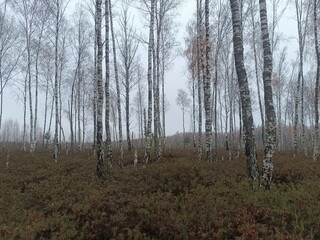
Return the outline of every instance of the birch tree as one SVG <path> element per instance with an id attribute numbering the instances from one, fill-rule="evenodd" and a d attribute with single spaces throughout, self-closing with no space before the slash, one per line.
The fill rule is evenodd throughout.
<path id="1" fill-rule="evenodd" d="M 257 165 L 256 152 L 253 117 L 252 114 L 252 108 L 246 70 L 244 64 L 244 56 L 242 24 L 241 19 L 240 10 L 238 1 L 230 0 L 230 3 L 232 15 L 233 37 L 234 54 L 236 70 L 238 78 L 238 83 L 240 91 L 241 104 L 241 108 L 243 121 L 244 131 L 245 153 L 247 165 L 247 171 L 251 186 L 253 187 L 253 183 L 257 182 L 259 178 L 259 174 Z"/>
<path id="2" fill-rule="evenodd" d="M 295 0 L 295 6 L 297 21 L 298 30 L 299 58 L 299 66 L 298 79 L 297 83 L 294 108 L 295 115 L 294 120 L 294 134 L 293 145 L 294 157 L 297 156 L 299 147 L 298 140 L 298 135 L 299 113 L 299 101 L 301 104 L 301 126 L 302 130 L 301 139 L 301 145 L 304 146 L 305 137 L 304 114 L 304 96 L 303 92 L 304 86 L 304 57 L 306 38 L 307 29 L 308 25 L 308 21 L 311 7 L 309 0 L 305 1 L 299 0 Z M 304 151 L 305 155 L 307 154 L 305 146 Z"/>
<path id="3" fill-rule="evenodd" d="M 209 16 L 209 0 L 205 0 L 205 39 L 206 43 L 205 48 L 205 71 L 204 92 L 204 103 L 206 120 L 205 120 L 206 142 L 206 157 L 208 162 L 212 162 L 212 112 L 211 107 L 212 105 L 211 100 L 212 102 L 211 91 L 211 80 L 210 59 L 211 50 L 210 41 L 210 37 Z"/>
<path id="4" fill-rule="evenodd" d="M 122 120 L 121 105 L 120 86 L 118 72 L 116 45 L 115 35 L 114 33 L 113 18 L 112 11 L 111 0 L 109 0 L 109 5 L 110 23 L 111 33 L 113 49 L 114 66 L 114 70 L 116 85 L 117 98 L 118 116 L 119 144 L 120 153 L 119 160 L 119 164 L 122 168 L 123 166 L 123 145 L 122 140 L 123 142 L 122 129 Z"/>
<path id="5" fill-rule="evenodd" d="M 110 19 L 109 4 L 109 0 L 105 0 L 105 64 L 106 70 L 105 91 L 105 120 L 106 136 L 107 158 L 107 160 L 110 167 L 112 163 L 112 143 L 111 139 L 110 118 L 110 58 L 109 60 L 110 54 Z"/>
<path id="6" fill-rule="evenodd" d="M 97 155 L 97 177 L 105 177 L 104 164 L 104 159 L 103 136 L 103 124 L 102 119 L 103 105 L 104 97 L 102 81 L 102 57 L 103 47 L 101 34 L 102 24 L 102 0 L 96 0 L 95 5 L 96 3 L 96 11 L 95 22 L 96 20 L 95 26 L 97 50 L 97 79 L 96 77 L 97 83 L 96 85 L 97 87 L 97 134 L 96 138 L 97 150 L 96 149 Z"/>
<path id="7" fill-rule="evenodd" d="M 17 66 L 18 62 L 23 51 L 18 52 L 16 48 L 18 43 L 19 32 L 15 21 L 12 16 L 9 15 L 7 11 L 8 4 L 8 0 L 5 0 L 0 6 L 0 129 L 1 129 L 3 109 L 4 93 L 5 90 L 14 76 L 18 73 Z"/>
<path id="8" fill-rule="evenodd" d="M 319 157 L 319 151 L 318 147 L 319 143 L 319 92 L 320 72 L 320 52 L 319 47 L 318 32 L 319 16 L 318 18 L 319 10 L 319 0 L 314 0 L 313 5 L 314 34 L 315 48 L 316 58 L 317 68 L 316 73 L 315 94 L 314 104 L 315 108 L 315 128 L 314 139 L 313 160 L 317 161 Z"/>
<path id="9" fill-rule="evenodd" d="M 266 123 L 265 121 L 266 132 L 265 155 L 263 163 L 263 183 L 266 189 L 270 191 L 272 177 L 273 167 L 273 157 L 275 149 L 276 139 L 276 119 L 274 107 L 273 102 L 273 94 L 271 82 L 273 64 L 272 59 L 271 47 L 270 43 L 268 27 L 267 9 L 266 0 L 259 0 L 260 8 L 261 35 L 261 37 L 263 44 L 264 68 L 263 75 L 264 89 L 265 109 Z"/>
<path id="10" fill-rule="evenodd" d="M 202 0 L 197 0 L 197 69 L 198 89 L 198 110 L 199 108 L 198 115 L 199 113 L 198 120 L 198 157 L 200 161 L 202 158 L 202 96 L 202 90 L 201 92 L 202 86 L 201 88 L 202 84 L 201 78 L 202 74 L 201 75 L 202 55 L 202 51 L 203 53 L 202 46 Z"/>
<path id="11" fill-rule="evenodd" d="M 185 128 L 185 113 L 190 107 L 191 100 L 190 99 L 188 96 L 187 92 L 182 89 L 178 89 L 178 93 L 176 98 L 176 102 L 177 104 L 180 108 L 182 112 L 182 117 L 183 117 L 182 121 L 183 131 L 183 140 L 184 148 L 186 147 L 186 143 Z"/>
<path id="12" fill-rule="evenodd" d="M 155 9 L 155 0 L 151 0 L 150 22 L 149 31 L 148 53 L 148 68 L 147 72 L 148 84 L 148 106 L 146 134 L 146 145 L 144 159 L 144 163 L 148 164 L 150 160 L 151 146 L 151 140 L 152 110 L 152 89 L 153 85 L 152 83 L 153 79 L 152 74 L 152 61 L 153 57 L 154 41 L 154 23 L 155 19 L 154 15 Z"/>
<path id="13" fill-rule="evenodd" d="M 136 34 L 132 24 L 130 26 L 130 16 L 128 12 L 128 7 L 123 7 L 120 23 L 120 27 L 121 31 L 120 38 L 118 42 L 120 55 L 120 74 L 123 80 L 122 82 L 125 89 L 125 100 L 126 130 L 128 150 L 131 151 L 132 149 L 132 144 L 130 134 L 131 133 L 130 128 L 130 93 L 132 89 L 136 83 L 136 79 L 135 74 L 137 70 L 136 68 L 137 62 L 137 52 L 139 44 L 135 36 Z"/>

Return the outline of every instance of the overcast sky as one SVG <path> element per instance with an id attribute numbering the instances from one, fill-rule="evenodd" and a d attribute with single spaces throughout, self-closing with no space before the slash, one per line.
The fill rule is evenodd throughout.
<path id="1" fill-rule="evenodd" d="M 180 88 L 187 90 L 186 86 L 187 78 L 187 70 L 185 62 L 182 56 L 178 56 L 175 60 L 170 70 L 166 75 L 166 94 L 170 103 L 170 108 L 167 114 L 166 122 L 167 120 L 167 134 L 173 134 L 178 131 L 182 132 L 181 120 L 182 122 L 182 114 L 180 109 L 176 105 L 175 99 L 177 94 L 177 90 Z M 294 58 L 296 55 L 297 46 L 295 37 L 296 35 L 296 24 L 294 20 L 294 13 L 293 9 L 287 9 L 279 25 L 279 30 L 287 37 L 292 37 L 283 44 L 287 45 L 289 49 L 288 54 L 290 58 Z M 185 0 L 179 9 L 179 13 L 176 18 L 176 22 L 179 24 L 176 32 L 178 41 L 180 42 L 180 48 L 184 49 L 184 39 L 186 36 L 186 31 L 185 31 L 187 23 L 191 20 L 196 8 L 196 0 Z M 23 106 L 21 102 L 16 99 L 15 95 L 11 89 L 7 88 L 5 92 L 3 116 L 4 120 L 11 118 L 12 119 L 18 119 L 21 124 L 23 123 Z M 75 4 L 80 1 L 75 0 L 71 0 L 67 14 L 70 15 L 73 11 Z M 39 111 L 39 121 L 41 127 L 42 123 L 43 106 Z M 260 124 L 260 119 L 255 117 L 256 126 Z M 142 17 L 140 16 L 135 16 L 136 21 L 141 21 Z M 187 121 L 186 129 L 190 131 L 190 123 Z M 65 130 L 68 134 L 69 131 L 67 123 L 65 123 Z M 258 116 L 257 112 L 254 116 Z M 146 65 L 143 67 L 146 69 Z M 188 116 L 187 120 L 189 120 Z"/>

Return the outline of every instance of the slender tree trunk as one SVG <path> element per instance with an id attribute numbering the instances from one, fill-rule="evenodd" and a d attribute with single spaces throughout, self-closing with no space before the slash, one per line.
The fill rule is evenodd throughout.
<path id="1" fill-rule="evenodd" d="M 81 142 L 81 80 L 82 82 L 81 75 L 81 56 L 80 55 L 78 61 L 79 61 L 78 78 L 77 95 L 77 112 L 78 130 L 78 150 L 81 151 L 82 151 L 81 144 L 82 140 Z"/>
<path id="2" fill-rule="evenodd" d="M 97 93 L 97 81 L 98 83 L 97 76 L 97 33 L 95 30 L 94 37 L 95 38 L 94 45 L 94 67 L 93 86 L 93 103 L 92 101 L 93 109 L 93 148 L 94 154 L 96 154 L 97 146 L 97 123 L 97 102 L 98 98 Z M 97 26 L 96 15 L 95 18 L 95 29 L 97 28 L 96 24 Z M 110 0 L 105 0 L 108 1 Z"/>
<path id="3" fill-rule="evenodd" d="M 123 145 L 122 140 L 123 142 L 122 129 L 122 121 L 121 104 L 120 87 L 118 74 L 117 59 L 116 48 L 114 32 L 113 23 L 112 13 L 111 0 L 109 0 L 109 8 L 110 20 L 111 34 L 113 46 L 114 65 L 115 77 L 116 82 L 117 100 L 118 115 L 119 133 L 119 145 L 120 151 L 119 164 L 122 168 L 123 166 Z"/>
<path id="4" fill-rule="evenodd" d="M 33 130 L 34 130 L 33 113 L 32 88 L 32 82 L 31 63 L 31 48 L 30 37 L 28 37 L 28 41 L 27 45 L 28 45 L 27 49 L 28 67 L 28 84 L 29 102 L 29 107 L 30 125 L 30 147 L 30 152 L 33 152 L 33 139 L 34 135 Z"/>
<path id="5" fill-rule="evenodd" d="M 155 4 L 155 0 L 151 0 L 151 6 L 150 21 L 149 34 L 148 55 L 148 71 L 147 75 L 148 81 L 148 117 L 146 131 L 146 146 L 144 159 L 145 165 L 146 163 L 147 165 L 150 160 L 151 147 L 151 143 L 152 139 L 151 140 L 152 110 L 152 77 L 152 61 L 153 57 L 154 41 L 154 20 Z"/>
<path id="6" fill-rule="evenodd" d="M 43 131 L 42 148 L 46 147 L 45 146 L 44 136 L 46 133 L 47 118 L 48 106 L 48 97 L 49 85 L 48 76 L 46 80 L 46 84 L 45 101 L 45 107 L 44 120 Z"/>
<path id="7" fill-rule="evenodd" d="M 24 106 L 24 115 L 23 132 L 23 150 L 26 151 L 26 124 L 27 118 L 26 120 L 27 104 L 27 78 L 28 72 L 26 72 L 25 80 L 24 85 L 24 100 L 23 98 Z"/>
<path id="8" fill-rule="evenodd" d="M 208 162 L 212 162 L 212 114 L 211 105 L 212 107 L 211 100 L 212 102 L 211 95 L 211 84 L 210 63 L 210 54 L 211 50 L 210 43 L 210 36 L 209 31 L 210 33 L 209 22 L 209 0 L 205 0 L 205 26 L 206 46 L 205 51 L 206 57 L 205 72 L 206 70 L 205 79 L 206 77 L 204 84 L 204 98 L 205 112 L 206 118 L 205 122 L 206 136 L 206 152 L 207 156 L 206 157 Z"/>
<path id="9" fill-rule="evenodd" d="M 192 121 L 193 137 L 193 147 L 195 151 L 196 147 L 196 135 L 195 137 L 196 130 L 196 126 L 195 121 L 196 123 L 195 117 L 196 113 L 194 112 L 196 111 L 195 108 L 195 96 L 196 98 L 195 93 L 195 76 L 194 69 L 192 69 Z"/>
<path id="10" fill-rule="evenodd" d="M 263 163 L 263 183 L 266 190 L 270 190 L 272 177 L 273 167 L 273 157 L 276 145 L 276 119 L 273 101 L 272 81 L 271 80 L 272 77 L 273 63 L 269 35 L 268 26 L 267 11 L 266 0 L 260 0 L 260 10 L 261 32 L 261 37 L 263 44 L 264 68 L 263 74 L 264 86 L 265 111 L 266 121 L 265 125 L 266 127 L 265 157 Z"/>
<path id="11" fill-rule="evenodd" d="M 298 110 L 299 106 L 299 99 L 301 94 L 301 120 L 302 134 L 301 138 L 302 142 L 301 143 L 304 148 L 305 155 L 307 154 L 306 147 L 304 144 L 305 139 L 304 112 L 304 91 L 303 86 L 304 88 L 303 57 L 304 53 L 305 41 L 307 29 L 307 21 L 309 17 L 310 3 L 311 2 L 307 2 L 305 19 L 303 19 L 302 12 L 303 11 L 302 7 L 303 3 L 299 3 L 299 1 L 295 0 L 297 21 L 298 29 L 299 53 L 299 67 L 298 80 L 295 99 L 295 105 L 294 128 L 294 139 L 293 141 L 294 155 L 295 158 L 298 153 L 299 148 L 298 141 L 298 132 L 299 114 Z M 301 93 L 300 92 L 301 89 Z"/>
<path id="12" fill-rule="evenodd" d="M 101 34 L 102 22 L 102 9 L 101 11 L 102 4 L 102 0 L 96 0 L 96 11 L 95 22 L 96 22 L 95 26 L 97 50 L 97 107 L 97 134 L 96 138 L 97 150 L 96 149 L 97 155 L 97 177 L 105 177 L 104 162 L 103 136 L 103 124 L 102 120 L 103 104 L 103 97 L 102 74 L 102 63 L 103 47 Z"/>
<path id="13" fill-rule="evenodd" d="M 252 45 L 254 56 L 255 74 L 257 89 L 258 100 L 260 113 L 261 120 L 262 136 L 262 140 L 264 146 L 265 144 L 265 123 L 263 109 L 260 90 L 260 85 L 258 69 L 258 58 L 257 54 L 256 37 L 256 27 L 254 15 L 254 0 L 251 0 L 251 11 L 252 31 L 252 37 L 253 43 Z"/>
<path id="14" fill-rule="evenodd" d="M 59 113 L 58 94 L 59 87 L 58 70 L 58 54 L 59 34 L 59 29 L 60 9 L 59 0 L 56 1 L 57 7 L 56 17 L 55 42 L 55 73 L 54 94 L 55 114 L 55 124 L 54 143 L 54 159 L 57 163 L 59 147 L 58 137 L 58 133 L 59 129 L 58 130 L 59 122 Z"/>
<path id="15" fill-rule="evenodd" d="M 110 169 L 112 165 L 112 150 L 110 126 L 110 62 L 109 58 L 110 52 L 109 40 L 110 30 L 110 23 L 109 4 L 109 0 L 105 0 L 105 59 L 106 71 L 105 92 L 105 105 L 106 103 L 105 112 L 105 120 L 106 136 L 107 158 L 107 162 L 109 166 Z"/>
<path id="16" fill-rule="evenodd" d="M 318 7 L 319 2 L 318 0 L 314 0 L 314 31 L 315 47 L 317 62 L 316 82 L 315 91 L 315 98 L 314 102 L 315 110 L 315 130 L 313 156 L 313 160 L 316 161 L 319 159 L 319 108 L 319 91 L 320 71 L 320 54 L 318 36 L 318 15 L 319 5 Z"/>
<path id="17" fill-rule="evenodd" d="M 156 14 L 158 15 L 157 20 L 157 39 L 155 52 L 155 56 L 156 63 L 154 66 L 154 70 L 156 70 L 156 76 L 154 79 L 155 87 L 154 96 L 155 122 L 156 126 L 155 131 L 157 131 L 155 134 L 155 143 L 156 157 L 157 161 L 159 161 L 161 157 L 161 153 L 162 151 L 160 141 L 161 143 L 161 133 L 160 128 L 161 130 L 160 117 L 160 93 L 159 89 L 160 77 L 160 44 L 162 31 L 163 17 L 163 4 L 160 0 L 160 4 L 159 15 L 157 10 L 155 10 Z"/>
<path id="18" fill-rule="evenodd" d="M 198 104 L 199 108 L 198 112 L 199 116 L 198 125 L 198 157 L 200 161 L 202 158 L 202 99 L 201 94 L 202 96 L 201 88 L 202 84 L 201 83 L 201 75 L 202 55 L 202 32 L 201 28 L 202 22 L 202 0 L 197 0 L 197 69 L 198 89 Z"/>
<path id="19" fill-rule="evenodd" d="M 247 76 L 244 64 L 244 56 L 242 24 L 241 19 L 238 1 L 230 0 L 231 9 L 232 13 L 233 37 L 234 53 L 236 70 L 238 78 L 238 81 L 240 92 L 243 120 L 245 139 L 245 153 L 247 164 L 247 172 L 252 188 L 254 183 L 258 182 L 259 178 L 259 174 L 257 165 L 256 152 L 255 140 L 253 119 L 250 95 Z"/>
<path id="20" fill-rule="evenodd" d="M 76 77 L 77 71 L 79 71 L 79 70 L 78 66 L 77 66 L 75 74 L 72 85 L 71 92 L 70 109 L 70 133 L 71 141 L 71 145 L 70 147 L 72 152 L 74 149 L 74 137 L 73 114 L 73 110 L 74 94 L 74 88 Z"/>
<path id="21" fill-rule="evenodd" d="M 162 80 L 161 79 L 162 87 L 162 151 L 166 150 L 165 149 L 166 141 L 166 120 L 165 103 L 165 64 L 164 53 L 165 49 L 166 48 L 162 47 L 162 72 L 161 76 Z M 164 41 L 164 34 L 161 35 L 162 41 L 163 43 Z"/>

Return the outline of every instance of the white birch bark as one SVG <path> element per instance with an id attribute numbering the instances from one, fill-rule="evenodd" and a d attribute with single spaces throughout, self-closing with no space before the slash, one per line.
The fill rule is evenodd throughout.
<path id="1" fill-rule="evenodd" d="M 264 67 L 263 76 L 264 88 L 265 110 L 266 121 L 265 124 L 266 131 L 265 152 L 265 156 L 263 162 L 263 184 L 266 190 L 270 190 L 273 170 L 273 157 L 275 149 L 276 141 L 276 119 L 274 107 L 273 102 L 273 93 L 272 88 L 271 81 L 273 66 L 271 48 L 269 36 L 268 26 L 267 11 L 266 0 L 259 0 L 260 10 L 261 36 L 263 45 Z"/>
<path id="2" fill-rule="evenodd" d="M 299 112 L 299 101 L 301 105 L 301 126 L 302 130 L 301 139 L 301 145 L 303 146 L 305 155 L 307 154 L 306 150 L 306 146 L 304 146 L 305 137 L 304 114 L 304 73 L 304 59 L 303 59 L 305 47 L 307 29 L 310 10 L 310 2 L 308 1 L 306 2 L 306 6 L 304 9 L 304 3 L 300 0 L 295 0 L 296 15 L 297 19 L 298 32 L 299 54 L 299 69 L 297 86 L 295 98 L 294 113 L 295 111 L 294 122 L 294 134 L 293 145 L 294 157 L 296 157 L 299 151 L 298 136 Z M 305 13 L 302 12 L 305 10 Z"/>
<path id="3" fill-rule="evenodd" d="M 152 74 L 152 61 L 153 57 L 154 41 L 154 18 L 155 4 L 155 0 L 151 0 L 150 24 L 149 29 L 149 33 L 148 54 L 148 69 L 147 73 L 148 83 L 148 107 L 146 133 L 146 145 L 144 159 L 145 164 L 148 164 L 150 160 L 151 148 L 152 139 L 151 138 L 152 113 L 152 83 L 153 79 Z"/>
<path id="4" fill-rule="evenodd" d="M 206 141 L 206 158 L 208 162 L 212 162 L 212 110 L 211 105 L 212 107 L 211 87 L 211 83 L 210 62 L 210 54 L 211 50 L 210 43 L 210 37 L 209 16 L 209 0 L 205 0 L 205 33 L 206 45 L 205 52 L 206 60 L 205 67 L 206 75 L 205 73 L 204 92 L 204 97 L 205 113 L 206 119 L 205 119 Z"/>
<path id="5" fill-rule="evenodd" d="M 59 106 L 58 102 L 59 98 L 59 80 L 58 73 L 59 69 L 58 64 L 58 51 L 59 39 L 60 27 L 59 23 L 60 17 L 60 0 L 56 0 L 56 9 L 55 30 L 55 39 L 54 43 L 55 47 L 55 58 L 54 62 L 55 66 L 54 87 L 54 96 L 55 116 L 55 122 L 54 143 L 54 159 L 56 163 L 58 159 L 59 143 L 58 139 L 59 123 Z"/>
<path id="6" fill-rule="evenodd" d="M 202 55 L 202 32 L 201 28 L 202 24 L 202 0 L 197 0 L 197 69 L 198 89 L 198 115 L 199 113 L 198 119 L 199 117 L 198 124 L 198 157 L 200 161 L 202 158 L 202 99 L 201 94 L 202 96 L 201 88 L 202 84 L 201 79 L 201 75 Z"/>
<path id="7" fill-rule="evenodd" d="M 317 64 L 316 77 L 314 106 L 315 108 L 315 124 L 314 143 L 313 156 L 313 160 L 316 161 L 319 159 L 319 92 L 320 72 L 320 52 L 319 48 L 318 31 L 318 18 L 319 6 L 319 2 L 318 0 L 314 0 L 313 12 L 314 22 L 314 32 L 315 48 Z"/>
<path id="8" fill-rule="evenodd" d="M 97 134 L 96 138 L 97 150 L 96 149 L 97 155 L 97 177 L 105 177 L 104 165 L 104 161 L 103 136 L 103 127 L 102 118 L 104 95 L 103 91 L 102 78 L 102 57 L 103 47 L 101 34 L 102 24 L 102 0 L 96 0 L 96 14 L 95 19 L 96 23 L 95 26 L 97 50 Z"/>
<path id="9" fill-rule="evenodd" d="M 247 165 L 247 171 L 251 186 L 253 187 L 253 183 L 257 183 L 259 179 L 259 174 L 257 165 L 256 152 L 253 117 L 252 114 L 252 108 L 246 70 L 244 64 L 244 58 L 243 37 L 241 17 L 239 7 L 238 1 L 230 0 L 231 9 L 232 13 L 233 37 L 234 53 L 236 70 L 238 78 L 238 82 L 240 91 L 241 105 L 241 109 L 243 120 L 244 133 L 245 149 L 245 153 Z"/>
<path id="10" fill-rule="evenodd" d="M 111 168 L 112 164 L 112 150 L 110 126 L 110 58 L 109 60 L 110 52 L 110 44 L 109 40 L 110 32 L 110 23 L 109 4 L 109 0 L 105 0 L 105 59 L 106 71 L 105 92 L 105 105 L 106 103 L 105 110 L 105 119 L 106 137 L 107 157 L 107 161 L 110 168 Z"/>

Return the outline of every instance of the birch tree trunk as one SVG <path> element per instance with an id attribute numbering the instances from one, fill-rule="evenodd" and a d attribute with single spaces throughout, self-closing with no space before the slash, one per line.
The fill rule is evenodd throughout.
<path id="1" fill-rule="evenodd" d="M 93 109 L 93 148 L 94 154 L 96 154 L 97 146 L 96 147 L 97 141 L 97 98 L 97 75 L 97 31 L 96 33 L 97 24 L 96 15 L 95 17 L 95 21 L 94 46 L 94 67 L 93 86 L 93 103 L 92 101 Z M 107 1 L 109 0 L 105 0 Z"/>
<path id="2" fill-rule="evenodd" d="M 260 88 L 259 74 L 258 65 L 257 47 L 256 36 L 256 30 L 255 13 L 255 3 L 254 5 L 255 0 L 251 0 L 251 4 L 250 8 L 252 25 L 252 38 L 253 42 L 251 43 L 253 44 L 252 49 L 253 47 L 254 60 L 255 74 L 257 89 L 258 100 L 260 113 L 261 120 L 262 136 L 262 141 L 264 146 L 265 144 L 265 122 L 263 108 L 261 97 Z"/>
<path id="3" fill-rule="evenodd" d="M 264 88 L 265 110 L 266 121 L 265 123 L 266 131 L 265 152 L 265 156 L 263 162 L 263 183 L 266 190 L 270 190 L 272 177 L 273 167 L 273 157 L 276 145 L 276 119 L 274 107 L 273 102 L 273 94 L 271 82 L 273 63 L 269 35 L 268 26 L 267 11 L 266 0 L 259 0 L 260 8 L 261 34 L 263 46 L 264 66 L 263 76 Z"/>
<path id="4" fill-rule="evenodd" d="M 240 91 L 241 103 L 241 107 L 243 119 L 245 147 L 245 153 L 247 164 L 247 171 L 250 182 L 251 187 L 253 187 L 253 184 L 258 182 L 259 178 L 259 174 L 257 165 L 254 127 L 250 95 L 247 76 L 246 71 L 244 64 L 244 57 L 243 38 L 242 25 L 238 1 L 230 0 L 231 10 L 232 14 L 233 36 L 234 53 L 236 70 L 238 78 L 238 83 Z"/>
<path id="5" fill-rule="evenodd" d="M 96 14 L 95 19 L 96 23 L 95 26 L 97 50 L 97 134 L 96 138 L 97 150 L 96 149 L 97 155 L 97 169 L 96 169 L 98 177 L 105 177 L 104 163 L 104 159 L 103 138 L 102 140 L 103 134 L 102 112 L 103 110 L 103 98 L 102 71 L 102 57 L 103 51 L 102 47 L 103 47 L 101 34 L 102 24 L 102 12 L 101 8 L 102 4 L 102 0 L 96 0 Z"/>
<path id="6" fill-rule="evenodd" d="M 148 111 L 146 133 L 146 144 L 144 160 L 145 164 L 147 164 L 150 160 L 151 147 L 151 143 L 152 139 L 151 140 L 152 110 L 152 86 L 153 88 L 152 81 L 152 64 L 154 44 L 154 18 L 155 4 L 155 0 L 151 0 L 150 24 L 149 30 L 149 34 L 148 55 L 148 69 L 147 73 L 148 83 Z"/>
<path id="7" fill-rule="evenodd" d="M 105 119 L 106 137 L 107 157 L 107 161 L 110 168 L 112 164 L 112 151 L 110 125 L 110 62 L 109 58 L 110 52 L 109 37 L 110 33 L 110 23 L 109 4 L 109 0 L 105 0 L 105 59 L 106 71 L 105 92 L 105 105 L 106 103 L 105 110 Z"/>
<path id="8" fill-rule="evenodd" d="M 304 143 L 305 139 L 304 113 L 304 102 L 303 104 L 304 98 L 304 72 L 303 74 L 304 68 L 304 60 L 303 60 L 306 38 L 307 28 L 308 24 L 307 24 L 309 16 L 310 8 L 310 2 L 306 3 L 305 9 L 303 9 L 305 3 L 300 0 L 295 0 L 296 13 L 298 29 L 299 56 L 299 67 L 298 80 L 295 99 L 295 105 L 294 128 L 294 138 L 293 143 L 294 157 L 296 157 L 299 149 L 298 140 L 299 109 L 299 101 L 301 95 L 301 124 L 302 130 L 301 143 L 304 148 L 305 155 L 307 154 L 306 147 Z M 305 16 L 303 14 L 303 10 L 305 10 Z"/>
<path id="9" fill-rule="evenodd" d="M 121 108 L 121 104 L 120 87 L 118 74 L 117 57 L 115 40 L 113 24 L 112 9 L 111 4 L 111 0 L 109 0 L 109 8 L 110 20 L 111 34 L 113 46 L 114 67 L 116 84 L 117 98 L 118 117 L 119 131 L 119 147 L 120 151 L 119 164 L 122 168 L 123 166 L 123 145 L 122 140 L 123 142 L 122 129 L 122 119 Z"/>
<path id="10" fill-rule="evenodd" d="M 198 157 L 200 161 L 202 158 L 202 109 L 201 86 L 202 86 L 201 82 L 201 78 L 202 52 L 202 32 L 201 28 L 202 22 L 202 0 L 197 0 L 197 69 L 198 89 L 198 105 L 199 113 L 198 111 L 199 116 L 198 125 Z"/>
<path id="11" fill-rule="evenodd" d="M 315 98 L 314 102 L 315 110 L 315 130 L 313 156 L 313 161 L 317 161 L 319 157 L 319 151 L 318 147 L 319 143 L 319 91 L 320 71 L 320 54 L 318 36 L 318 20 L 319 2 L 318 0 L 314 0 L 314 32 L 315 46 L 317 65 L 316 79 L 315 94 Z"/>
<path id="12" fill-rule="evenodd" d="M 56 8 L 55 31 L 55 67 L 54 88 L 54 94 L 55 114 L 55 123 L 54 144 L 54 159 L 57 163 L 58 156 L 59 146 L 58 136 L 59 126 L 59 111 L 58 98 L 59 94 L 58 92 L 59 88 L 58 69 L 58 53 L 59 35 L 60 27 L 59 29 L 60 9 L 60 0 L 56 0 Z"/>
<path id="13" fill-rule="evenodd" d="M 210 62 L 210 56 L 211 52 L 210 41 L 210 37 L 209 16 L 209 0 L 205 0 L 205 30 L 206 46 L 205 50 L 206 58 L 206 72 L 205 77 L 206 79 L 204 83 L 204 98 L 205 112 L 206 118 L 205 122 L 206 136 L 206 157 L 208 162 L 212 162 L 212 110 L 211 106 L 212 106 L 211 100 L 212 102 L 211 95 L 211 83 Z"/>

